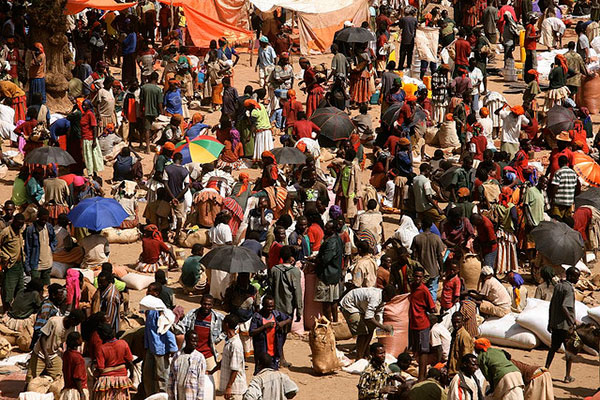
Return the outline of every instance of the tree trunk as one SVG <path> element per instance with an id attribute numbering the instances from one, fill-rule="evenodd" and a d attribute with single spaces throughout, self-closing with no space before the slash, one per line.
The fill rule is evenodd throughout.
<path id="1" fill-rule="evenodd" d="M 46 83 L 47 101 L 49 108 L 56 112 L 66 113 L 73 107 L 67 96 L 68 92 L 68 83 L 72 76 L 68 63 L 70 59 L 70 53 L 67 45 L 68 41 L 66 36 L 67 26 L 67 18 L 64 12 L 66 0 L 33 0 L 28 8 L 27 12 L 31 19 L 30 24 L 30 45 L 35 42 L 39 42 L 43 45 L 46 56 Z"/>

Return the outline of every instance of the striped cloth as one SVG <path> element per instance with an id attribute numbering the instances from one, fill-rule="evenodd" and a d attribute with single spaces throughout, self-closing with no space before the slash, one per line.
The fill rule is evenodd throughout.
<path id="1" fill-rule="evenodd" d="M 504 274 L 509 272 L 518 270 L 517 247 L 517 237 L 512 233 L 507 232 L 500 228 L 497 232 L 498 249 L 498 253 L 496 261 L 496 274 Z"/>

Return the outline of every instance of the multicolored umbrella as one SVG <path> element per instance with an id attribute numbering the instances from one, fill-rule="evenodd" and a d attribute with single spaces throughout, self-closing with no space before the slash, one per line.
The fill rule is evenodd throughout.
<path id="1" fill-rule="evenodd" d="M 179 142 L 176 146 L 174 153 L 180 152 L 183 156 L 183 165 L 192 162 L 202 163 L 200 164 L 209 163 L 215 161 L 219 156 L 224 147 L 216 138 L 205 135 L 200 135 L 190 141 L 187 137 L 185 141 Z"/>
<path id="2" fill-rule="evenodd" d="M 582 153 L 577 152 L 573 154 L 573 169 L 577 174 L 581 178 L 587 183 L 591 186 L 598 187 L 600 186 L 600 166 L 594 159 L 589 156 Z"/>

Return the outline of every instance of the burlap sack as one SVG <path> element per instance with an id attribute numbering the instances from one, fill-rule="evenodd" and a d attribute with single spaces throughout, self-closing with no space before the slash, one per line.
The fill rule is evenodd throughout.
<path id="1" fill-rule="evenodd" d="M 438 140 L 440 148 L 450 148 L 459 147 L 460 143 L 459 139 L 457 135 L 456 125 L 455 121 L 444 121 L 441 125 L 437 135 Z"/>
<path id="2" fill-rule="evenodd" d="M 21 335 L 16 338 L 16 346 L 18 346 L 19 350 L 23 352 L 29 352 L 30 350 L 31 343 L 32 339 L 32 337 L 30 333 L 26 333 Z"/>
<path id="3" fill-rule="evenodd" d="M 477 290 L 479 280 L 482 266 L 481 267 L 481 263 L 475 254 L 468 253 L 464 255 L 461 261 L 459 276 L 464 280 L 466 288 L 469 290 Z"/>
<path id="4" fill-rule="evenodd" d="M 12 346 L 10 342 L 8 341 L 6 337 L 0 337 L 0 360 L 7 358 L 10 355 Z"/>
<path id="5" fill-rule="evenodd" d="M 581 85 L 577 93 L 577 105 L 580 107 L 587 107 L 590 113 L 593 114 L 600 112 L 600 76 L 595 76 L 591 78 L 583 77 L 582 75 L 581 81 Z"/>
<path id="6" fill-rule="evenodd" d="M 102 235 L 106 237 L 109 243 L 124 244 L 128 244 L 133 243 L 137 241 L 141 238 L 141 234 L 138 228 L 123 229 L 107 228 L 102 231 Z"/>
<path id="7" fill-rule="evenodd" d="M 206 247 L 210 245 L 210 239 L 208 235 L 209 229 L 199 229 L 199 230 L 188 234 L 187 236 L 181 236 L 183 238 L 181 242 L 181 247 L 191 248 L 195 244 L 199 244 Z"/>
<path id="8" fill-rule="evenodd" d="M 384 305 L 383 322 L 386 325 L 391 325 L 393 328 L 393 336 L 385 337 L 381 337 L 377 340 L 384 345 L 387 354 L 397 355 L 403 352 L 407 349 L 408 345 L 409 328 L 408 323 L 410 302 L 408 294 L 402 294 L 396 296 Z"/>
<path id="9" fill-rule="evenodd" d="M 51 384 L 49 387 L 48 392 L 53 394 L 55 399 L 60 399 L 60 395 L 62 390 L 64 387 L 64 380 L 62 376 L 61 376 L 53 382 Z"/>
<path id="10" fill-rule="evenodd" d="M 32 379 L 29 383 L 27 387 L 27 391 L 32 392 L 41 393 L 43 394 L 48 393 L 50 387 L 53 381 L 50 377 L 45 375 L 41 375 Z"/>
<path id="11" fill-rule="evenodd" d="M 325 374 L 333 372 L 341 367 L 336 354 L 336 341 L 333 329 L 328 319 L 322 316 L 319 319 L 315 319 L 315 327 L 310 331 L 309 338 L 309 342 L 312 354 L 312 358 L 313 370 L 319 374 Z"/>
<path id="12" fill-rule="evenodd" d="M 345 319 L 341 319 L 340 321 L 331 323 L 332 329 L 333 329 L 336 341 L 345 340 L 351 339 L 353 337 L 351 332 L 350 332 L 349 328 Z"/>

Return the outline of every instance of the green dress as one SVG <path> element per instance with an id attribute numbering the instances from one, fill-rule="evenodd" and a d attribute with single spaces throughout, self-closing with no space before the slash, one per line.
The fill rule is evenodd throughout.
<path id="1" fill-rule="evenodd" d="M 254 142 L 255 138 L 254 136 L 254 132 L 252 128 L 252 122 L 246 118 L 242 118 L 236 123 L 236 127 L 240 133 L 240 136 L 243 147 L 245 157 L 253 157 L 254 153 Z"/>

